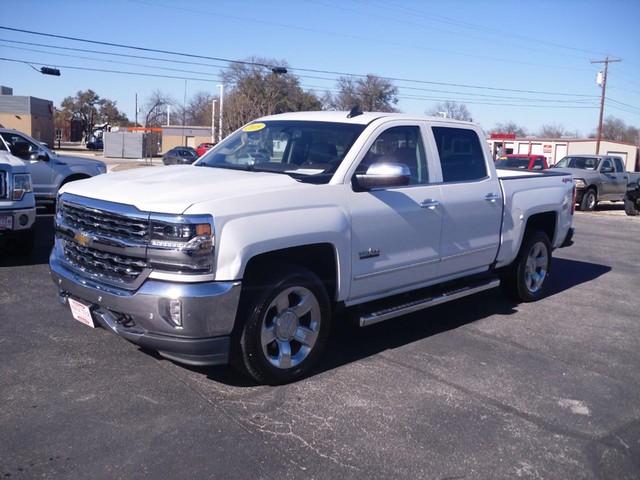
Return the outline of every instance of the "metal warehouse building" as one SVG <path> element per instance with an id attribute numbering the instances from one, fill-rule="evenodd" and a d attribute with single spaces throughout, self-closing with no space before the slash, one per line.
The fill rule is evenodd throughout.
<path id="1" fill-rule="evenodd" d="M 487 139 L 494 157 L 505 154 L 533 154 L 546 156 L 549 165 L 553 165 L 565 156 L 579 154 L 596 154 L 597 139 L 563 139 L 515 138 L 514 136 L 497 134 L 491 136 Z M 620 156 L 625 163 L 627 171 L 640 171 L 638 146 L 628 143 L 606 140 L 601 140 L 599 154 Z"/>

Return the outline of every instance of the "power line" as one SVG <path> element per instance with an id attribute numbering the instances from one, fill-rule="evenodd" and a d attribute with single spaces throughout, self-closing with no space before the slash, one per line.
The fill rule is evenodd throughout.
<path id="1" fill-rule="evenodd" d="M 274 68 L 273 66 L 267 65 L 262 63 L 191 54 L 150 48 L 99 41 L 26 30 L 0 26 L 1 29 L 48 37 L 102 45 L 143 51 L 210 60 L 247 65 L 260 66 L 268 68 Z M 457 87 L 462 88 L 468 88 L 493 91 L 550 95 L 556 95 L 582 97 L 591 97 L 591 95 L 557 92 L 553 92 L 493 87 L 422 80 L 408 79 L 396 77 L 380 77 L 390 81 Z M 361 78 L 366 78 L 368 75 L 326 70 L 300 68 L 292 67 L 288 70 L 295 71 L 341 76 Z"/>

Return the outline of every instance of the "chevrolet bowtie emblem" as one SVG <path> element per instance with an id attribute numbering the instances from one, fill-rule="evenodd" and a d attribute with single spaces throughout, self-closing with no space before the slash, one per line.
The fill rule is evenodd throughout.
<path id="1" fill-rule="evenodd" d="M 87 246 L 91 245 L 92 241 L 92 237 L 82 232 L 76 232 L 74 236 L 74 240 L 79 244 L 86 247 Z"/>

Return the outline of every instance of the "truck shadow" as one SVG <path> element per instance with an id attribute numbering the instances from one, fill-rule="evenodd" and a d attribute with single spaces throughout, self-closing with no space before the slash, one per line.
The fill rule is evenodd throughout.
<path id="1" fill-rule="evenodd" d="M 353 363 L 386 351 L 397 348 L 494 316 L 507 316 L 516 313 L 517 304 L 503 295 L 499 288 L 487 291 L 378 324 L 363 328 L 358 327 L 353 320 L 353 312 L 347 311 L 334 316 L 331 334 L 325 351 L 317 366 L 308 374 L 307 378 Z M 591 281 L 611 271 L 611 267 L 585 262 L 555 258 L 548 297 L 552 297 Z M 244 378 L 229 367 L 215 367 L 201 368 L 187 367 L 205 373 L 210 380 L 237 387 L 251 387 L 257 385 Z"/>
<path id="2" fill-rule="evenodd" d="M 31 254 L 27 256 L 16 256 L 3 248 L 0 251 L 0 267 L 7 266 L 22 266 L 48 264 L 49 256 L 53 246 L 54 240 L 54 227 L 53 214 L 49 213 L 42 213 L 39 208 L 35 224 L 35 243 L 34 248 Z"/>

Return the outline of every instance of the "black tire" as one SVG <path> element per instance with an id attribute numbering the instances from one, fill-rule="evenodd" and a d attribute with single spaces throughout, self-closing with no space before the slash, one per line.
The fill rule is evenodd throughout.
<path id="1" fill-rule="evenodd" d="M 625 213 L 630 216 L 636 216 L 640 213 L 638 209 L 636 207 L 634 202 L 625 196 L 624 201 Z"/>
<path id="2" fill-rule="evenodd" d="M 594 189 L 590 188 L 584 194 L 582 200 L 580 204 L 580 211 L 595 211 L 597 204 L 597 194 Z"/>
<path id="3" fill-rule="evenodd" d="M 501 278 L 501 286 L 504 293 L 510 298 L 518 302 L 531 302 L 539 300 L 545 296 L 552 263 L 552 252 L 549 240 L 546 234 L 536 229 L 525 233 L 523 243 L 517 256 L 512 264 L 503 274 Z"/>
<path id="4" fill-rule="evenodd" d="M 232 362 L 238 370 L 259 382 L 274 385 L 292 382 L 306 373 L 320 356 L 325 346 L 330 329 L 331 313 L 329 298 L 324 285 L 315 274 L 304 268 L 287 265 L 278 265 L 269 267 L 269 273 L 245 282 L 240 302 L 240 307 L 236 321 L 236 328 L 232 340 Z"/>

